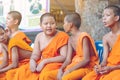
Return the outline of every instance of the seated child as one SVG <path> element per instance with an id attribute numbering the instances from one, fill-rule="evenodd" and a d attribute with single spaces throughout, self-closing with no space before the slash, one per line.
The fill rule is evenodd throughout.
<path id="1" fill-rule="evenodd" d="M 23 32 L 19 30 L 19 25 L 21 21 L 22 17 L 21 13 L 20 13 L 17 11 L 10 11 L 7 16 L 6 23 L 7 28 L 9 29 L 9 33 L 10 33 L 9 35 L 10 39 L 8 45 L 8 52 L 10 57 L 9 60 L 9 65 L 1 69 L 0 70 L 0 75 L 5 74 L 6 74 L 6 79 L 8 80 L 12 80 L 11 76 L 12 78 L 16 72 L 16 68 L 18 68 L 20 66 L 25 64 L 29 62 L 30 56 L 31 58 L 32 49 L 29 45 L 29 44 L 31 41 Z"/>
<path id="2" fill-rule="evenodd" d="M 67 48 L 67 44 L 69 36 L 64 32 L 60 31 L 56 29 L 57 25 L 56 27 L 56 20 L 54 16 L 50 13 L 44 13 L 40 18 L 40 25 L 43 31 L 43 32 L 38 33 L 35 39 L 33 52 L 31 57 L 30 60 L 30 64 L 26 65 L 23 66 L 18 69 L 17 74 L 16 74 L 14 79 L 12 80 L 42 80 L 44 74 L 48 72 L 49 71 L 56 70 L 54 69 L 59 69 L 62 64 L 64 61 L 66 57 Z"/>
<path id="3" fill-rule="evenodd" d="M 8 64 L 8 47 L 7 49 L 8 45 L 8 41 L 9 39 L 7 35 L 3 26 L 0 26 L 0 69 L 1 69 L 7 66 Z"/>
<path id="4" fill-rule="evenodd" d="M 103 55 L 103 60 L 100 65 L 96 65 L 94 71 L 91 72 L 85 76 L 82 80 L 118 80 L 120 79 L 120 74 L 119 76 L 120 70 L 120 8 L 118 6 L 112 5 L 110 5 L 106 7 L 103 12 L 103 22 L 106 27 L 111 29 L 111 31 L 104 35 L 103 40 L 103 46 L 104 50 Z M 119 77 L 117 77 L 118 75 Z"/>
<path id="5" fill-rule="evenodd" d="M 82 78 L 84 76 L 89 72 L 92 71 L 93 66 L 95 65 L 98 59 L 97 52 L 94 44 L 94 40 L 91 38 L 89 34 L 85 32 L 81 32 L 79 29 L 81 24 L 81 19 L 79 14 L 77 13 L 72 13 L 67 15 L 66 15 L 64 19 L 64 25 L 63 25 L 65 32 L 70 32 L 71 34 L 70 38 L 68 42 L 68 46 L 67 57 L 65 61 L 59 70 L 53 70 L 46 73 L 44 73 L 44 78 L 39 80 L 78 80 Z"/>

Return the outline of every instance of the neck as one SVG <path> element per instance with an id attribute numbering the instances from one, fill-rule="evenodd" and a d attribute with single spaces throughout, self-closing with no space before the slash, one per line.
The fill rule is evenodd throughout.
<path id="1" fill-rule="evenodd" d="M 81 31 L 78 29 L 73 29 L 71 32 L 73 36 L 79 33 Z"/>
<path id="2" fill-rule="evenodd" d="M 18 28 L 13 28 L 12 30 L 11 28 L 11 33 L 15 33 L 14 32 L 18 31 Z"/>
<path id="3" fill-rule="evenodd" d="M 113 34 L 117 34 L 118 32 L 119 30 L 120 32 L 120 23 L 117 23 L 119 24 L 115 24 L 112 28 L 111 26 L 111 30 Z"/>

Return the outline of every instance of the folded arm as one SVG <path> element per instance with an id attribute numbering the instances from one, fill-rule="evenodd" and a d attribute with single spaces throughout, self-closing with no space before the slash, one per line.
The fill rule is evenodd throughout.
<path id="1" fill-rule="evenodd" d="M 16 47 L 12 47 L 12 63 L 6 67 L 1 69 L 0 68 L 0 72 L 5 72 L 11 69 L 17 68 L 19 63 L 19 57 L 18 48 Z"/>

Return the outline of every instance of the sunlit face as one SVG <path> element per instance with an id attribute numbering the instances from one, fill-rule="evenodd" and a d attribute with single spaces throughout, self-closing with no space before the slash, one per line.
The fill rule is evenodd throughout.
<path id="1" fill-rule="evenodd" d="M 5 43 L 6 43 L 8 38 L 4 30 L 0 28 L 0 42 Z"/>
<path id="2" fill-rule="evenodd" d="M 50 16 L 45 16 L 47 17 L 44 17 L 42 21 L 41 26 L 46 35 L 49 35 L 50 36 L 55 34 L 56 30 L 56 23 L 54 18 Z"/>
<path id="3" fill-rule="evenodd" d="M 65 31 L 66 32 L 70 32 L 70 28 L 71 26 L 69 22 L 65 19 L 64 18 L 64 23 L 63 27 Z"/>
<path id="4" fill-rule="evenodd" d="M 7 27 L 12 28 L 13 27 L 15 23 L 15 19 L 13 19 L 12 15 L 8 14 L 6 20 L 6 25 Z"/>
<path id="5" fill-rule="evenodd" d="M 116 17 L 112 9 L 106 9 L 103 11 L 103 15 L 102 20 L 105 26 L 108 27 L 112 27 L 116 22 Z"/>

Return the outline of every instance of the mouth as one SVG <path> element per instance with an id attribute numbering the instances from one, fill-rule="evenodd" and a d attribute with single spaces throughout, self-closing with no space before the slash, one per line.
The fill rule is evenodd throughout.
<path id="1" fill-rule="evenodd" d="M 0 42 L 5 42 L 6 40 L 7 39 L 4 39 L 0 40 Z"/>
<path id="2" fill-rule="evenodd" d="M 102 23 L 105 25 L 108 23 L 104 22 Z"/>
<path id="3" fill-rule="evenodd" d="M 52 31 L 52 29 L 46 29 L 46 31 Z"/>

